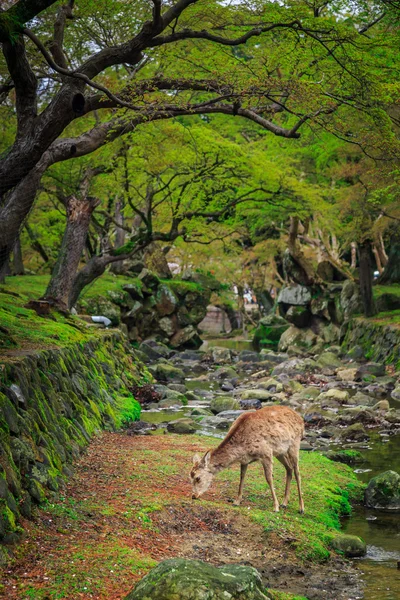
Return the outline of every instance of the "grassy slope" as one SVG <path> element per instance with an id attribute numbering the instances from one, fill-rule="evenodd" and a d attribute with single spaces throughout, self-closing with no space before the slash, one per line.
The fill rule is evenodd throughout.
<path id="1" fill-rule="evenodd" d="M 35 521 L 27 523 L 28 534 L 26 543 L 20 546 L 18 562 L 3 575 L 3 591 L 10 600 L 32 598 L 36 600 L 77 598 L 122 599 L 131 588 L 157 561 L 176 556 L 207 559 L 213 562 L 242 562 L 241 551 L 249 551 L 255 539 L 265 549 L 262 556 L 257 554 L 259 562 L 249 559 L 255 567 L 281 560 L 283 552 L 288 562 L 310 561 L 319 564 L 329 557 L 329 543 L 339 526 L 339 515 L 349 513 L 349 500 L 360 494 L 362 486 L 348 467 L 331 461 L 315 453 L 302 453 L 301 464 L 306 515 L 299 515 L 295 487 L 288 509 L 277 514 L 272 512 L 272 505 L 260 465 L 250 466 L 242 507 L 235 507 L 226 500 L 235 496 L 239 476 L 237 467 L 222 472 L 202 500 L 195 503 L 190 500 L 189 472 L 193 453 L 215 447 L 216 440 L 200 436 L 160 435 L 134 438 L 123 434 L 104 433 L 91 444 L 86 455 L 80 461 L 63 497 L 37 511 Z M 284 468 L 276 462 L 275 469 L 275 483 L 278 495 L 282 497 L 284 486 Z M 288 600 L 293 596 L 275 593 L 276 600 Z"/>
<path id="2" fill-rule="evenodd" d="M 6 278 L 6 283 L 0 287 L 0 352 L 4 352 L 21 349 L 44 349 L 48 347 L 58 347 L 84 341 L 97 333 L 92 327 L 88 327 L 82 320 L 74 317 L 65 317 L 54 312 L 50 317 L 39 317 L 34 311 L 24 307 L 29 300 L 38 299 L 44 292 L 49 279 L 49 275 L 35 276 L 28 276 L 10 277 Z M 99 279 L 85 290 L 85 297 L 104 295 L 110 289 L 120 290 L 127 283 L 133 282 L 131 278 L 117 277 L 108 274 Z"/>

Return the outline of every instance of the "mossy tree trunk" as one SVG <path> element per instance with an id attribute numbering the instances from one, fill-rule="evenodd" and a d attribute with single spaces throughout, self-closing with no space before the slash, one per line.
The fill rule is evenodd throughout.
<path id="1" fill-rule="evenodd" d="M 400 226 L 396 226 L 392 228 L 392 233 L 390 240 L 388 259 L 383 272 L 379 279 L 379 284 L 389 284 L 400 283 Z"/>
<path id="2" fill-rule="evenodd" d="M 12 270 L 14 275 L 24 275 L 24 267 L 22 255 L 22 251 L 20 238 L 19 235 L 14 245 L 13 254 L 13 261 Z"/>
<path id="3" fill-rule="evenodd" d="M 373 290 L 372 285 L 373 277 L 371 259 L 372 245 L 370 240 L 366 240 L 359 244 L 359 273 L 360 289 L 364 310 L 364 316 L 369 317 L 375 315 L 377 312 L 373 296 Z"/>
<path id="4" fill-rule="evenodd" d="M 115 205 L 115 215 L 116 231 L 115 242 L 114 247 L 117 249 L 122 247 L 125 243 L 125 239 L 124 218 L 122 210 L 122 201 L 117 201 Z M 123 274 L 123 261 L 119 261 L 111 265 L 110 270 L 115 274 Z"/>
<path id="5" fill-rule="evenodd" d="M 72 196 L 66 200 L 67 218 L 67 223 L 58 257 L 56 264 L 53 270 L 51 278 L 44 297 L 46 299 L 50 299 L 59 307 L 63 309 L 68 309 L 70 305 L 69 301 L 74 281 L 85 244 L 90 222 L 91 216 L 95 208 L 98 204 L 98 199 L 90 197 L 80 198 Z"/>

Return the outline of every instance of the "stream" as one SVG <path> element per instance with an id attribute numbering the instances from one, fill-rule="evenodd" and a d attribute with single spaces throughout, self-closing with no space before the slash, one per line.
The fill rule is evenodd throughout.
<path id="1" fill-rule="evenodd" d="M 353 559 L 354 564 L 360 569 L 365 586 L 363 600 L 400 600 L 400 511 L 380 511 L 357 506 L 350 517 L 343 519 L 342 526 L 345 533 L 358 536 L 364 539 L 367 545 L 367 555 L 361 559 Z M 390 436 L 374 432 L 367 443 L 346 444 L 346 448 L 353 448 L 361 452 L 363 458 L 353 468 L 359 479 L 366 483 L 374 476 L 388 470 L 393 470 L 400 473 L 400 436 Z M 201 401 L 189 401 L 189 405 L 178 409 L 174 408 L 142 411 L 142 420 L 159 425 L 188 416 L 194 407 L 210 407 L 210 393 L 222 393 L 217 382 L 207 378 L 200 381 L 197 375 L 186 377 L 185 384 L 188 389 L 195 392 L 198 396 L 205 395 Z M 228 348 L 235 351 L 252 350 L 251 341 L 240 339 L 206 340 L 201 349 L 207 350 L 215 346 Z M 220 438 L 224 438 L 227 432 L 205 425 L 197 433 Z M 393 407 L 399 408 L 399 403 L 387 398 Z M 153 433 L 164 433 L 163 425 Z M 333 450 L 339 447 L 332 445 Z"/>

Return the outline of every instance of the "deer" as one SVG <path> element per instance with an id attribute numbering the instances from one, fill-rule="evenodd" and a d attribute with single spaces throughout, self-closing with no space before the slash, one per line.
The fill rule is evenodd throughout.
<path id="1" fill-rule="evenodd" d="M 304 505 L 301 488 L 301 480 L 299 468 L 299 455 L 300 443 L 304 433 L 304 419 L 293 410 L 284 406 L 275 405 L 262 408 L 254 412 L 245 412 L 235 420 L 226 436 L 216 449 L 208 451 L 202 458 L 196 453 L 193 458 L 193 466 L 190 473 L 192 488 L 192 499 L 199 499 L 209 488 L 215 475 L 235 463 L 240 463 L 240 483 L 237 497 L 234 502 L 235 505 L 241 505 L 245 475 L 249 464 L 258 461 L 262 463 L 266 480 L 271 491 L 275 513 L 280 508 L 273 484 L 273 460 L 274 456 L 282 463 L 286 470 L 286 481 L 284 498 L 281 508 L 286 508 L 289 501 L 291 479 L 294 473 L 297 485 L 299 500 L 299 513 L 304 514 Z"/>

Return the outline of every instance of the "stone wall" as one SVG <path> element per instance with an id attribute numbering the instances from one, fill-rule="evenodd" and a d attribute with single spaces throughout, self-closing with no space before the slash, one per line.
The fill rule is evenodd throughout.
<path id="1" fill-rule="evenodd" d="M 17 541 L 21 530 L 18 524 L 19 516 L 30 517 L 32 503 L 40 503 L 62 486 L 64 477 L 70 474 L 70 464 L 86 446 L 95 432 L 101 429 L 115 429 L 125 421 L 133 420 L 140 416 L 140 407 L 129 391 L 130 386 L 149 378 L 146 368 L 137 360 L 125 337 L 119 332 L 97 334 L 92 341 L 63 348 L 32 352 L 10 362 L 0 363 L 0 543 L 11 543 Z M 0 562 L 5 559 L 4 549 L 0 544 Z"/>
<path id="2" fill-rule="evenodd" d="M 370 360 L 387 364 L 393 364 L 398 369 L 400 369 L 400 328 L 397 328 L 365 319 L 361 318 L 354 318 L 346 324 L 344 338 L 342 346 L 345 351 L 357 345 L 361 346 L 366 357 Z"/>
<path id="3" fill-rule="evenodd" d="M 83 298 L 78 304 L 78 309 L 92 315 L 101 315 L 109 318 L 114 326 L 121 325 L 130 340 L 139 342 L 151 337 L 174 348 L 198 348 L 202 342 L 199 336 L 197 326 L 205 318 L 212 291 L 219 289 L 219 283 L 211 277 L 194 272 L 189 272 L 183 275 L 181 279 L 161 280 L 158 276 L 147 269 L 143 269 L 136 278 L 132 278 L 132 282 L 123 286 L 122 290 L 109 289 L 104 296 L 96 296 L 89 299 Z"/>

